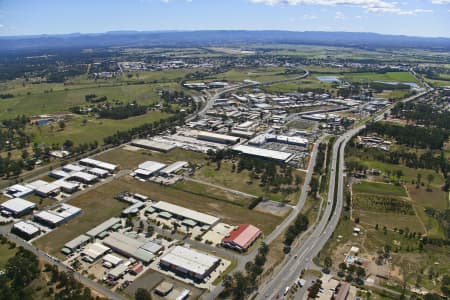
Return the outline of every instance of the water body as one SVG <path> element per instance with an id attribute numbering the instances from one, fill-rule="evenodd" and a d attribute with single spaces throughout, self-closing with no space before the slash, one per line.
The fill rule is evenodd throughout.
<path id="1" fill-rule="evenodd" d="M 334 76 L 317 76 L 319 77 L 315 77 L 320 81 L 322 82 L 333 83 L 340 83 L 340 81 L 338 77 Z"/>

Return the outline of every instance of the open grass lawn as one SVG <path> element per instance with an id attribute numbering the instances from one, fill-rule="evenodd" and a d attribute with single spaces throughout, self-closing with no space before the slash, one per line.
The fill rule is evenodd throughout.
<path id="1" fill-rule="evenodd" d="M 352 185 L 353 193 L 371 193 L 379 195 L 398 196 L 402 197 L 406 197 L 407 195 L 403 187 L 391 184 L 382 183 L 366 181 L 362 181 Z"/>
<path id="2" fill-rule="evenodd" d="M 417 169 L 409 168 L 403 165 L 398 165 L 377 161 L 373 159 L 364 157 L 358 157 L 360 153 L 355 153 L 355 151 L 352 151 L 351 156 L 346 156 L 346 161 L 356 160 L 366 165 L 370 169 L 375 169 L 379 170 L 383 172 L 389 171 L 394 172 L 400 169 L 403 173 L 403 177 L 400 179 L 405 182 L 410 182 L 417 179 L 417 175 L 418 173 L 422 174 L 422 182 L 426 182 L 427 175 L 431 173 L 434 177 L 432 184 L 433 189 L 439 187 L 444 184 L 444 179 L 441 174 L 437 174 L 434 170 L 426 169 Z"/>
<path id="3" fill-rule="evenodd" d="M 211 198 L 215 199 L 219 201 L 230 202 L 234 204 L 239 205 L 243 207 L 248 207 L 248 206 L 252 200 L 252 198 L 241 196 L 243 195 L 237 195 L 219 188 L 214 187 L 206 185 L 201 183 L 190 181 L 177 182 L 173 187 L 186 192 L 190 193 L 194 195 L 207 195 Z"/>
<path id="4" fill-rule="evenodd" d="M 17 251 L 17 248 L 10 248 L 8 243 L 4 243 L 6 244 L 0 244 L 0 270 L 3 270 L 5 267 L 7 262 L 10 258 L 14 256 Z"/>
<path id="5" fill-rule="evenodd" d="M 168 164 L 178 161 L 187 161 L 191 163 L 198 163 L 204 161 L 205 155 L 197 152 L 189 151 L 178 148 L 166 153 L 159 152 L 155 151 L 145 150 L 139 150 L 133 151 L 123 147 L 99 154 L 96 158 L 97 159 L 112 163 L 119 165 L 121 169 L 131 169 L 136 168 L 138 164 L 148 160 L 153 160 L 161 162 Z"/>
<path id="6" fill-rule="evenodd" d="M 129 118 L 122 120 L 102 119 L 98 119 L 90 117 L 86 117 L 74 116 L 70 121 L 66 122 L 66 127 L 62 130 L 60 130 L 58 124 L 39 126 L 30 126 L 29 130 L 34 136 L 34 142 L 41 143 L 45 143 L 49 145 L 56 143 L 63 144 L 67 139 L 72 140 L 75 144 L 98 141 L 99 144 L 103 144 L 103 139 L 119 131 L 127 130 L 144 124 L 149 123 L 168 117 L 169 114 L 161 112 L 150 112 L 144 115 Z M 87 119 L 87 123 L 83 124 L 83 119 Z"/>
<path id="7" fill-rule="evenodd" d="M 284 194 L 280 192 L 274 193 L 269 191 L 265 191 L 263 187 L 260 186 L 260 180 L 256 179 L 250 180 L 250 172 L 246 170 L 242 170 L 241 172 L 232 172 L 232 163 L 227 161 L 222 162 L 220 170 L 216 170 L 216 164 L 206 165 L 199 170 L 196 171 L 195 178 L 233 189 L 257 196 L 261 196 L 276 201 L 284 201 L 292 203 L 297 203 L 301 190 L 291 194 Z M 294 176 L 298 175 L 304 180 L 304 173 L 295 169 Z"/>
<path id="8" fill-rule="evenodd" d="M 9 118 L 24 114 L 30 116 L 32 115 L 68 112 L 68 108 L 79 105 L 86 105 L 85 94 L 95 94 L 99 96 L 107 96 L 109 100 L 117 99 L 126 102 L 136 101 L 141 104 L 151 104 L 160 100 L 158 92 L 165 88 L 179 88 L 175 83 L 167 84 L 140 84 L 128 85 L 120 82 L 113 86 L 104 86 L 80 85 L 68 87 L 65 89 L 45 93 L 41 91 L 38 85 L 32 85 L 29 96 L 25 93 L 15 94 L 16 98 L 6 99 L 0 102 L 0 119 Z M 34 91 L 34 86 L 37 86 L 37 92 Z"/>
<path id="9" fill-rule="evenodd" d="M 414 76 L 413 76 L 408 72 L 392 72 L 380 73 L 369 72 L 365 73 L 344 73 L 343 75 L 335 74 L 330 75 L 339 76 L 341 80 L 356 82 L 378 81 L 397 82 L 417 82 Z"/>
<path id="10" fill-rule="evenodd" d="M 408 90 L 386 90 L 381 93 L 375 93 L 374 96 L 376 97 L 380 97 L 389 99 L 394 100 L 398 100 L 406 98 L 409 92 Z"/>
<path id="11" fill-rule="evenodd" d="M 247 209 L 238 205 L 210 198 L 208 195 L 197 195 L 190 193 L 171 187 L 149 182 L 141 182 L 129 176 L 126 176 L 112 182 L 114 190 L 121 191 L 127 191 L 139 193 L 149 196 L 153 200 L 157 201 L 160 200 L 165 201 L 188 208 L 216 216 L 221 218 L 224 222 L 229 223 L 234 225 L 242 223 L 249 223 L 258 227 L 267 235 L 281 222 L 282 218 L 277 216 Z"/>
<path id="12" fill-rule="evenodd" d="M 394 228 L 403 229 L 407 228 L 412 232 L 416 232 L 425 233 L 425 230 L 421 223 L 416 215 L 408 215 L 393 213 L 385 213 L 387 212 L 380 213 L 373 211 L 359 210 L 353 213 L 354 217 L 358 216 L 361 223 L 368 224 L 374 226 L 377 224 L 382 227 L 385 226 L 392 231 Z"/>
<path id="13" fill-rule="evenodd" d="M 60 251 L 65 243 L 82 234 L 108 219 L 114 216 L 118 216 L 123 209 L 129 205 L 112 198 L 124 190 L 122 186 L 116 184 L 117 180 L 103 185 L 92 191 L 87 192 L 67 203 L 83 209 L 82 214 L 69 221 L 48 234 L 36 240 L 34 243 L 37 247 L 53 255 L 61 256 Z"/>

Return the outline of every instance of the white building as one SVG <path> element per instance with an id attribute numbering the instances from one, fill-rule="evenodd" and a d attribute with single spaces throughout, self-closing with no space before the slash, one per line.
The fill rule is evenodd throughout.
<path id="1" fill-rule="evenodd" d="M 20 217 L 30 212 L 34 209 L 36 208 L 36 204 L 34 203 L 21 198 L 16 198 L 9 200 L 1 204 L 0 203 L 0 208 L 2 215 L 8 216 L 10 215 L 16 218 Z"/>
<path id="2" fill-rule="evenodd" d="M 14 224 L 11 230 L 11 232 L 21 237 L 26 240 L 32 239 L 40 234 L 40 229 L 37 227 L 31 224 L 26 222 L 21 221 L 15 224 Z"/>
<path id="3" fill-rule="evenodd" d="M 170 270 L 185 277 L 189 277 L 201 281 L 217 268 L 221 261 L 218 257 L 199 252 L 199 251 L 180 246 L 176 246 L 167 254 L 161 258 L 160 265 L 162 267 Z"/>
<path id="4" fill-rule="evenodd" d="M 267 158 L 282 162 L 287 162 L 293 157 L 292 153 L 285 152 L 260 148 L 250 146 L 242 145 L 238 145 L 231 148 L 234 150 L 243 154 L 248 155 L 255 156 L 263 158 Z"/>
<path id="5" fill-rule="evenodd" d="M 173 217 L 182 220 L 182 221 L 191 220 L 201 226 L 206 225 L 210 227 L 214 226 L 218 223 L 220 219 L 216 217 L 196 211 L 189 209 L 163 201 L 160 201 L 152 205 L 156 212 L 162 212 L 170 214 Z"/>
<path id="6" fill-rule="evenodd" d="M 80 164 L 86 166 L 92 167 L 96 167 L 104 169 L 110 172 L 114 172 L 118 167 L 117 165 L 105 162 L 104 162 L 90 158 L 84 158 L 79 161 Z"/>

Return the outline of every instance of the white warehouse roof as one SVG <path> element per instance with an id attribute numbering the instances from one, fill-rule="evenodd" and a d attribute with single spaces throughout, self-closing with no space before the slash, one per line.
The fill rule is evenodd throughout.
<path id="1" fill-rule="evenodd" d="M 162 261 L 168 264 L 176 266 L 193 273 L 202 275 L 208 272 L 220 259 L 214 256 L 205 254 L 198 251 L 180 246 L 176 246 L 167 254 L 161 258 Z"/>
<path id="2" fill-rule="evenodd" d="M 35 234 L 37 232 L 39 232 L 39 228 L 29 223 L 23 222 L 25 221 L 21 221 L 13 225 L 14 228 L 18 230 L 31 236 Z"/>
<path id="3" fill-rule="evenodd" d="M 249 146 L 243 145 L 238 145 L 231 148 L 234 150 L 245 154 L 257 156 L 267 158 L 273 159 L 281 161 L 286 161 L 290 159 L 293 155 L 292 153 L 285 152 L 266 149 Z"/>
<path id="4" fill-rule="evenodd" d="M 158 141 L 143 139 L 136 139 L 131 142 L 131 145 L 139 147 L 152 149 L 161 151 L 165 151 L 167 152 L 177 147 L 176 146 L 176 145 L 169 143 L 165 143 Z"/>
<path id="5" fill-rule="evenodd" d="M 173 163 L 161 170 L 160 169 L 160 173 L 165 174 L 170 174 L 177 171 L 182 168 L 188 165 L 188 162 L 184 161 L 178 161 Z"/>
<path id="6" fill-rule="evenodd" d="M 150 172 L 148 173 L 152 174 L 162 169 L 167 165 L 165 164 L 154 161 L 147 161 L 138 165 L 138 168 Z"/>
<path id="7" fill-rule="evenodd" d="M 101 233 L 109 229 L 113 226 L 119 223 L 121 223 L 121 219 L 116 217 L 113 217 L 100 224 L 94 228 L 88 231 L 86 234 L 87 235 L 91 237 L 95 237 Z"/>
<path id="8" fill-rule="evenodd" d="M 21 198 L 15 198 L 10 200 L 9 200 L 1 204 L 0 203 L 0 207 L 6 209 L 15 213 L 18 214 L 26 210 L 35 208 L 36 204 L 34 203 Z"/>
<path id="9" fill-rule="evenodd" d="M 80 163 L 84 164 L 101 168 L 109 171 L 113 171 L 118 167 L 117 165 L 101 161 L 89 158 L 85 158 L 80 160 Z"/>
<path id="10" fill-rule="evenodd" d="M 152 205 L 152 207 L 158 210 L 164 211 L 179 216 L 196 221 L 196 222 L 204 224 L 211 226 L 215 224 L 219 221 L 219 218 L 206 214 L 189 209 L 176 205 L 164 201 L 160 201 L 157 203 Z"/>

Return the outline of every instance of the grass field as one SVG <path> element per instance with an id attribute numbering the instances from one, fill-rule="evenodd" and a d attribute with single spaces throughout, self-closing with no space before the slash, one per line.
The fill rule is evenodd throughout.
<path id="1" fill-rule="evenodd" d="M 238 195 L 231 193 L 219 188 L 206 185 L 201 183 L 190 181 L 183 181 L 175 184 L 173 187 L 180 190 L 190 193 L 194 195 L 208 195 L 208 197 L 215 199 L 219 201 L 229 202 L 244 207 L 248 206 L 252 200 L 252 198 L 241 196 L 243 195 Z"/>
<path id="2" fill-rule="evenodd" d="M 68 121 L 64 129 L 60 130 L 57 124 L 40 126 L 29 126 L 29 131 L 34 137 L 34 142 L 41 143 L 45 143 L 49 145 L 56 143 L 63 144 L 67 139 L 71 140 L 76 144 L 97 141 L 101 144 L 103 144 L 103 139 L 119 131 L 127 130 L 134 127 L 160 120 L 169 116 L 169 114 L 155 111 L 156 112 L 150 112 L 144 115 L 129 118 L 122 120 L 102 119 L 98 119 L 91 117 L 85 117 L 75 116 Z M 83 119 L 87 119 L 87 123 L 83 124 Z"/>
<path id="3" fill-rule="evenodd" d="M 328 74 L 325 76 L 335 76 L 340 77 L 341 80 L 355 82 L 365 82 L 376 81 L 399 82 L 417 82 L 414 76 L 413 76 L 408 72 L 393 72 L 379 73 L 370 72 L 366 73 L 354 73 L 332 74 Z"/>
<path id="4" fill-rule="evenodd" d="M 7 243 L 3 244 L 0 244 L 0 270 L 2 270 L 4 269 L 7 262 L 10 258 L 14 256 L 17 251 L 17 248 L 10 248 L 9 244 Z"/>
<path id="5" fill-rule="evenodd" d="M 97 159 L 112 163 L 117 164 L 123 169 L 129 169 L 136 168 L 138 164 L 148 160 L 153 160 L 161 162 L 168 164 L 178 161 L 187 161 L 194 164 L 204 162 L 205 155 L 197 152 L 189 151 L 178 148 L 166 153 L 159 152 L 147 150 L 138 150 L 134 151 L 121 147 L 122 148 L 115 149 L 111 151 L 105 152 L 95 157 L 98 158 Z"/>
<path id="6" fill-rule="evenodd" d="M 64 244 L 74 238 L 86 232 L 106 220 L 114 216 L 118 216 L 123 209 L 129 205 L 112 198 L 120 192 L 124 191 L 121 186 L 117 186 L 113 180 L 113 182 L 105 184 L 92 191 L 87 192 L 67 203 L 83 209 L 82 214 L 69 221 L 48 234 L 36 240 L 34 243 L 37 247 L 53 255 L 61 257 L 60 251 Z"/>
<path id="7" fill-rule="evenodd" d="M 216 170 L 216 164 L 206 165 L 199 170 L 197 170 L 194 177 L 198 179 L 247 193 L 252 195 L 265 197 L 275 201 L 284 201 L 292 203 L 297 203 L 300 194 L 300 191 L 290 194 L 284 194 L 280 192 L 274 193 L 265 190 L 260 185 L 257 179 L 250 180 L 250 172 L 244 170 L 239 173 L 237 172 L 232 172 L 232 163 L 226 161 L 222 162 L 220 170 Z M 294 175 L 298 175 L 303 179 L 305 173 L 295 170 Z"/>
<path id="8" fill-rule="evenodd" d="M 395 196 L 406 197 L 407 195 L 404 188 L 401 186 L 390 184 L 374 182 L 367 181 L 363 181 L 353 185 L 352 188 L 354 193 L 373 193 L 379 195 L 384 195 Z"/>
<path id="9" fill-rule="evenodd" d="M 114 182 L 114 190 L 126 190 L 143 194 L 148 196 L 153 200 L 161 200 L 169 202 L 216 216 L 221 218 L 224 222 L 232 224 L 249 223 L 258 227 L 266 234 L 270 233 L 281 221 L 282 218 L 276 216 L 247 209 L 234 204 L 216 200 L 211 198 L 206 195 L 195 195 L 178 189 L 160 185 L 155 183 L 138 181 L 133 178 L 127 176 L 115 181 Z"/>

